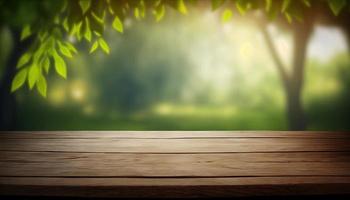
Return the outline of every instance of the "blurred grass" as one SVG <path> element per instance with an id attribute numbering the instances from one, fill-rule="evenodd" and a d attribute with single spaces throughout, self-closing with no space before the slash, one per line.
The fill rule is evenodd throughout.
<path id="1" fill-rule="evenodd" d="M 48 108 L 44 111 L 40 111 L 42 108 L 30 106 L 25 106 L 21 109 L 23 114 L 19 116 L 17 129 L 20 130 L 286 130 L 287 128 L 282 110 L 246 109 L 236 110 L 236 113 L 222 115 L 220 112 L 226 109 L 230 109 L 230 107 L 193 107 L 192 112 L 188 114 L 184 113 L 164 115 L 150 111 L 139 113 L 127 116 L 121 114 L 110 117 L 102 113 L 95 115 L 88 116 L 73 108 L 57 109 Z M 177 104 L 176 109 L 182 109 Z M 34 118 L 33 113 L 38 113 Z"/>

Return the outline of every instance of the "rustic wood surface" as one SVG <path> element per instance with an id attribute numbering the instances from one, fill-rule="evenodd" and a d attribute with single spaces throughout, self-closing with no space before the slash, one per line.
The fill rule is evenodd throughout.
<path id="1" fill-rule="evenodd" d="M 0 132 L 0 195 L 7 196 L 15 195 L 40 196 L 103 197 L 208 197 L 294 195 L 350 194 L 350 133 L 332 132 L 255 132 L 243 131 L 239 132 L 225 131 L 104 131 L 57 131 L 55 132 Z"/>

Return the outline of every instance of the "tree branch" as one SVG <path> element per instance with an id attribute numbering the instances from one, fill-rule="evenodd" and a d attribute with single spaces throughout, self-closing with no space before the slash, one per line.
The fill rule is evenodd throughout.
<path id="1" fill-rule="evenodd" d="M 277 50 L 274 44 L 268 31 L 267 30 L 265 22 L 264 24 L 259 24 L 259 26 L 260 28 L 266 43 L 268 48 L 270 52 L 274 63 L 277 68 L 278 73 L 279 73 L 283 83 L 286 88 L 288 87 L 289 83 L 289 77 L 286 71 L 286 69 L 282 62 L 281 58 L 280 57 L 277 52 Z"/>

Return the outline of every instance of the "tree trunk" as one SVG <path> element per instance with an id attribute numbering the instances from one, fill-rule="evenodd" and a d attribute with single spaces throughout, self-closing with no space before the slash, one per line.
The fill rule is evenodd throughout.
<path id="1" fill-rule="evenodd" d="M 289 130 L 305 130 L 307 127 L 307 121 L 305 113 L 302 102 L 302 92 L 304 77 L 305 65 L 305 61 L 308 42 L 313 29 L 312 24 L 306 23 L 296 25 L 293 31 L 293 40 L 294 46 L 293 50 L 292 73 L 289 78 L 287 88 L 285 88 L 286 92 L 287 113 L 287 117 L 289 126 Z"/>
<path id="2" fill-rule="evenodd" d="M 289 130 L 297 131 L 304 130 L 307 128 L 307 124 L 306 117 L 303 107 L 301 99 L 301 90 L 295 90 L 291 89 L 286 91 L 286 95 L 287 113 L 287 118 L 288 122 Z"/>
<path id="3" fill-rule="evenodd" d="M 304 77 L 304 69 L 306 52 L 309 38 L 313 29 L 313 23 L 312 18 L 308 18 L 307 22 L 295 24 L 292 30 L 293 36 L 293 41 L 294 47 L 293 52 L 292 69 L 291 73 L 288 73 L 279 55 L 271 37 L 266 28 L 266 23 L 259 23 L 264 38 L 270 53 L 282 82 L 285 94 L 286 100 L 286 109 L 287 119 L 289 130 L 305 130 L 307 126 L 307 122 L 302 103 L 302 89 Z"/>
<path id="4" fill-rule="evenodd" d="M 350 22 L 348 26 L 347 24 L 344 28 L 343 27 L 345 35 L 347 43 L 348 50 L 350 53 Z"/>
<path id="5" fill-rule="evenodd" d="M 16 73 L 16 65 L 20 56 L 27 50 L 31 42 L 30 39 L 24 42 L 20 42 L 20 32 L 16 30 L 11 30 L 13 41 L 13 47 L 11 53 L 7 59 L 6 64 L 4 70 L 3 76 L 0 83 L 0 130 L 11 130 L 15 129 L 16 121 L 16 109 L 17 105 L 15 95 L 11 93 L 11 84 L 14 77 Z"/>
<path id="6" fill-rule="evenodd" d="M 337 22 L 335 23 L 338 23 L 338 27 L 339 25 L 342 30 L 343 30 L 347 44 L 348 50 L 350 53 L 350 23 L 349 19 L 350 15 L 348 12 L 344 12 L 340 15 L 342 15 L 340 19 L 333 20 Z"/>

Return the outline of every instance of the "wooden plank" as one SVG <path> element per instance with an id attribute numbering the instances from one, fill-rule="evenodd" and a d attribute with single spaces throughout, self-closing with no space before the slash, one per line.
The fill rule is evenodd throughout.
<path id="1" fill-rule="evenodd" d="M 44 131 L 26 132 L 22 131 L 8 132 L 0 131 L 0 139 L 8 138 L 21 139 L 87 139 L 110 138 L 120 139 L 124 138 L 145 139 L 157 139 L 164 138 L 162 139 L 201 138 L 307 138 L 320 138 L 318 139 L 327 138 L 335 138 L 339 139 L 344 138 L 350 138 L 350 132 L 330 132 L 300 131 L 296 132 L 284 131 Z"/>
<path id="2" fill-rule="evenodd" d="M 350 184 L 350 178 L 341 176 L 307 177 L 240 177 L 218 178 L 103 178 L 84 178 L 62 177 L 59 178 L 55 177 L 50 178 L 42 177 L 0 177 L 0 185 L 27 185 L 44 186 L 48 185 L 55 186 L 99 186 L 103 187 L 108 186 L 161 186 L 165 185 L 174 186 L 188 186 L 193 185 L 204 186 L 243 185 L 259 185 L 264 184 L 268 185 L 307 184 L 323 184 L 327 183 L 332 184 Z"/>
<path id="3" fill-rule="evenodd" d="M 173 197 L 221 197 L 279 195 L 288 195 L 349 194 L 350 182 L 348 178 L 340 177 L 257 177 L 235 178 L 180 178 L 176 179 L 162 178 L 46 178 L 0 177 L 0 194 L 5 195 L 64 196 L 79 197 L 116 197 L 120 198 L 125 197 Z"/>
<path id="4" fill-rule="evenodd" d="M 118 152 L 125 153 L 129 152 L 150 153 L 193 153 L 197 152 L 201 153 L 208 152 L 279 152 L 302 151 L 350 151 L 350 144 L 349 140 L 343 139 L 324 139 L 284 138 L 229 138 L 207 139 L 112 139 L 108 138 L 96 139 L 37 139 L 33 140 L 21 139 L 8 139 L 2 138 L 0 142 L 0 151 L 41 151 L 64 152 Z"/>
<path id="5" fill-rule="evenodd" d="M 344 153 L 249 153 L 227 154 L 137 154 L 91 153 L 44 153 L 12 152 L 0 152 L 0 176 L 33 176 L 56 177 L 233 177 L 256 176 L 350 176 L 350 153 Z"/>
<path id="6" fill-rule="evenodd" d="M 311 132 L 247 132 L 215 131 L 175 132 L 171 131 L 153 132 L 116 131 L 102 132 L 68 132 L 44 132 L 24 133 L 18 132 L 12 133 L 0 132 L 0 195 L 69 196 L 80 197 L 215 197 L 269 195 L 346 194 L 350 194 L 350 138 L 348 133 Z"/>

